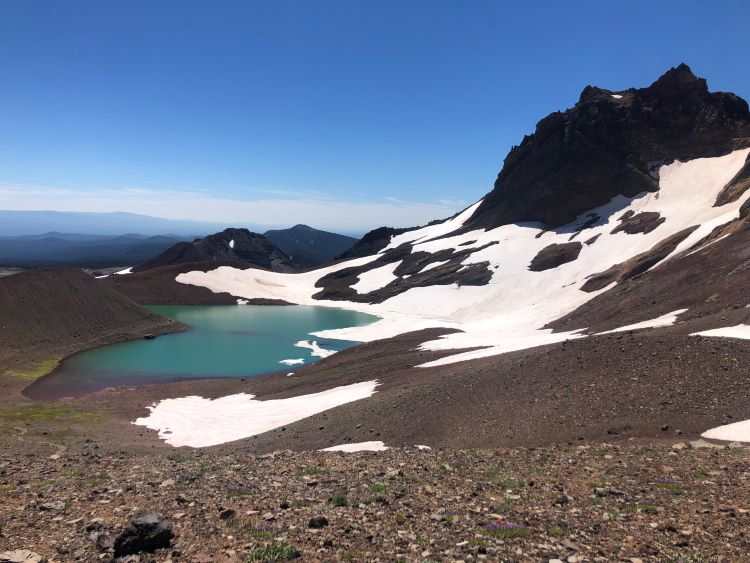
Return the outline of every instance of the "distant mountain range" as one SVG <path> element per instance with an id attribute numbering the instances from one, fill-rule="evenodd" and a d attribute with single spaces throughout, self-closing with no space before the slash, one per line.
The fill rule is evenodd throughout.
<path id="1" fill-rule="evenodd" d="M 299 224 L 288 229 L 278 230 L 270 230 L 264 233 L 265 237 L 286 253 L 295 264 L 300 267 L 308 267 L 320 265 L 328 262 L 351 248 L 357 243 L 358 239 L 352 237 L 315 229 L 307 225 Z"/>
<path id="2" fill-rule="evenodd" d="M 263 236 L 244 229 L 226 229 L 208 237 L 182 236 L 173 233 L 150 236 L 139 233 L 107 235 L 52 231 L 39 234 L 27 234 L 15 236 L 0 236 L 0 266 L 34 267 L 68 266 L 94 268 L 141 265 L 142 270 L 162 266 L 204 261 L 238 261 L 269 268 L 272 263 L 282 271 L 317 266 L 328 262 L 357 243 L 355 238 L 319 230 L 305 225 L 297 225 L 288 229 L 267 231 Z M 230 248 L 227 244 L 235 239 L 236 247 Z"/>
<path id="3" fill-rule="evenodd" d="M 132 265 L 148 259 L 183 240 L 175 235 L 146 236 L 141 234 L 129 234 L 117 236 L 90 235 L 74 233 L 49 232 L 44 234 L 9 237 L 0 237 L 0 265 L 26 267 L 74 266 L 80 267 L 101 268 Z"/>
<path id="4" fill-rule="evenodd" d="M 0 210 L 0 236 L 20 236 L 51 232 L 112 236 L 127 233 L 137 233 L 147 236 L 160 235 L 170 232 L 184 239 L 216 232 L 229 226 L 225 224 L 195 221 L 173 220 L 124 212 L 102 213 L 46 211 L 26 211 Z"/>

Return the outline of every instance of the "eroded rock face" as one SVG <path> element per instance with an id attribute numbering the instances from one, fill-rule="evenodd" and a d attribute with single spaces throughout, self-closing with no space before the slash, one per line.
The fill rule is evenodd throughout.
<path id="1" fill-rule="evenodd" d="M 682 241 L 690 235 L 698 226 L 681 231 L 663 240 L 648 251 L 638 255 L 631 259 L 615 265 L 603 272 L 591 276 L 581 288 L 582 291 L 589 292 L 597 291 L 606 287 L 612 283 L 632 278 L 645 272 L 672 253 Z"/>
<path id="2" fill-rule="evenodd" d="M 399 229 L 388 227 L 380 227 L 367 233 L 348 250 L 337 257 L 337 259 L 350 259 L 373 255 L 379 252 L 389 244 L 392 237 L 414 229 L 406 229 L 408 228 Z"/>
<path id="3" fill-rule="evenodd" d="M 647 88 L 615 92 L 590 86 L 584 89 L 576 106 L 564 112 L 553 113 L 538 123 L 534 134 L 525 137 L 520 145 L 511 150 L 492 190 L 466 225 L 466 229 L 491 228 L 515 222 L 540 221 L 552 229 L 573 221 L 581 213 L 604 204 L 619 193 L 632 198 L 639 193 L 658 191 L 658 167 L 671 161 L 719 156 L 750 145 L 750 112 L 746 101 L 731 93 L 709 93 L 705 80 L 695 76 L 685 64 L 672 69 Z"/>
<path id="4" fill-rule="evenodd" d="M 537 272 L 554 268 L 577 259 L 583 246 L 580 242 L 569 242 L 561 244 L 552 244 L 542 249 L 532 260 L 529 266 L 529 270 Z"/>
<path id="5" fill-rule="evenodd" d="M 174 536 L 168 521 L 160 515 L 152 511 L 142 510 L 133 517 L 126 528 L 116 538 L 114 544 L 114 552 L 116 557 L 144 552 L 151 552 L 163 548 L 169 547 Z"/>
<path id="6" fill-rule="evenodd" d="M 750 188 L 750 155 L 748 155 L 744 166 L 724 188 L 717 198 L 715 205 L 717 207 L 736 201 Z"/>

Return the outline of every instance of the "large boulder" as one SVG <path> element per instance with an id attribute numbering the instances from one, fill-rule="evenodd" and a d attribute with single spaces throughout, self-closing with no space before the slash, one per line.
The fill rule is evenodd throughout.
<path id="1" fill-rule="evenodd" d="M 159 514 L 148 510 L 142 510 L 135 515 L 114 541 L 114 552 L 116 557 L 134 554 L 142 552 L 151 552 L 158 549 L 169 547 L 174 536 L 169 522 Z"/>

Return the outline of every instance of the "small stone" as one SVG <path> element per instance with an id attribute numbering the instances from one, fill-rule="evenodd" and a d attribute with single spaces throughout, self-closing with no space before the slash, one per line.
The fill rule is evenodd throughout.
<path id="1" fill-rule="evenodd" d="M 162 487 L 162 488 L 174 486 L 175 482 L 173 479 L 168 479 L 161 482 L 160 487 Z"/>
<path id="2" fill-rule="evenodd" d="M 320 529 L 328 525 L 328 521 L 326 517 L 322 516 L 317 516 L 310 519 L 308 525 L 309 528 Z"/>
<path id="3" fill-rule="evenodd" d="M 104 551 L 108 550 L 113 547 L 114 543 L 114 539 L 110 535 L 106 534 L 97 534 L 95 542 L 98 549 Z"/>
<path id="4" fill-rule="evenodd" d="M 274 514 L 270 512 L 267 512 L 262 516 L 265 521 L 274 521 L 276 518 Z"/>
<path id="5" fill-rule="evenodd" d="M 282 501 L 279 506 L 280 509 L 285 510 L 289 509 L 290 508 L 290 504 L 286 501 Z"/>
<path id="6" fill-rule="evenodd" d="M 104 527 L 104 523 L 103 519 L 99 518 L 95 518 L 87 525 L 85 529 L 89 532 L 99 530 L 103 528 Z"/>
<path id="7" fill-rule="evenodd" d="M 61 501 L 53 501 L 51 502 L 44 503 L 40 505 L 40 509 L 44 511 L 57 511 L 65 509 L 65 503 Z"/>
<path id="8" fill-rule="evenodd" d="M 667 424 L 665 424 L 661 426 L 660 430 L 663 432 L 667 432 L 669 430 L 670 426 Z"/>

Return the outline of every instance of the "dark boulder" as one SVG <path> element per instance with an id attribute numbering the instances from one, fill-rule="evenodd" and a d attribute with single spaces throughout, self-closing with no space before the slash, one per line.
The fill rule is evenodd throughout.
<path id="1" fill-rule="evenodd" d="M 115 557 L 154 551 L 158 549 L 169 547 L 174 536 L 169 522 L 159 514 L 148 510 L 142 510 L 133 517 L 125 528 L 116 538 L 114 544 L 114 551 Z"/>

